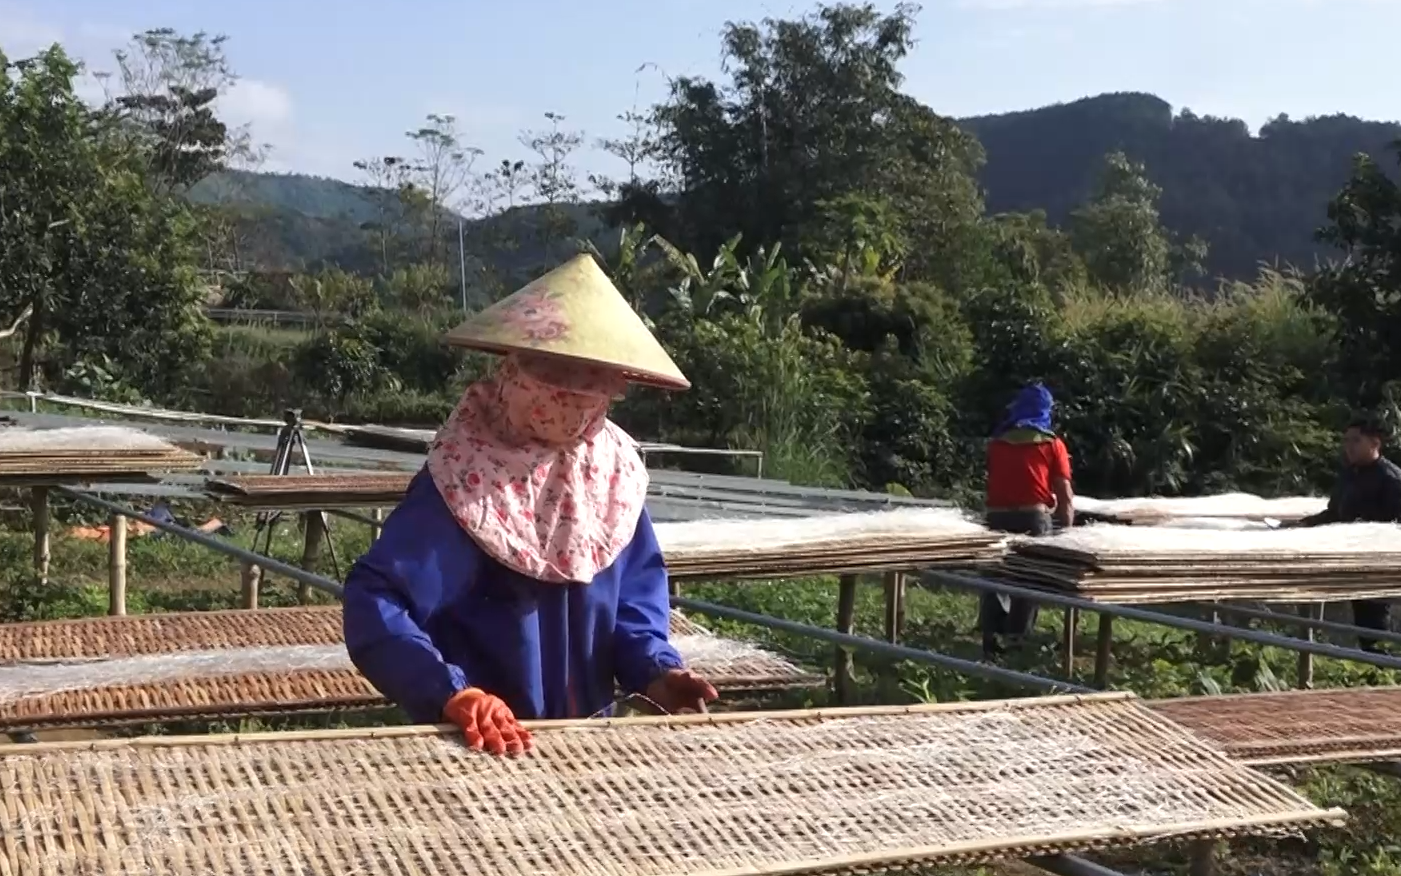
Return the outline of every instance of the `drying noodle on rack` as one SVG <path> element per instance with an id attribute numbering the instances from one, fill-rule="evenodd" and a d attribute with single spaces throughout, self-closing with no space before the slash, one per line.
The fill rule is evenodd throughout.
<path id="1" fill-rule="evenodd" d="M 350 670 L 353 666 L 343 645 L 303 645 L 278 647 L 226 649 L 124 657 L 110 659 L 96 658 L 62 661 L 38 661 L 26 663 L 0 664 L 0 705 L 68 691 L 252 673 L 275 673 L 311 670 Z"/>
<path id="2" fill-rule="evenodd" d="M 206 874 L 411 872 L 431 876 L 489 873 L 499 876 L 660 876 L 664 874 L 811 873 L 975 862 L 1158 840 L 1291 831 L 1339 822 L 1342 813 L 1316 807 L 1282 784 L 1238 765 L 1130 699 L 1121 697 L 967 704 L 843 713 L 790 713 L 539 724 L 530 758 L 490 758 L 418 728 L 140 740 L 81 746 L 11 746 L 0 751 L 0 836 L 0 876 L 39 872 L 52 876 L 116 876 L 181 871 Z"/>
<path id="3" fill-rule="evenodd" d="M 815 542 L 878 541 L 886 539 L 949 539 L 987 536 L 990 531 L 961 511 L 941 508 L 917 508 L 869 512 L 815 515 L 811 517 L 763 520 L 719 519 L 655 524 L 656 537 L 665 555 L 769 550 L 787 547 L 807 547 Z"/>
<path id="4" fill-rule="evenodd" d="M 1201 497 L 1146 497 L 1102 500 L 1084 496 L 1075 496 L 1076 511 L 1119 520 L 1149 522 L 1179 518 L 1232 518 L 1257 521 L 1268 519 L 1295 520 L 1321 512 L 1327 505 L 1327 498 L 1301 496 L 1270 499 L 1247 493 L 1230 493 Z"/>

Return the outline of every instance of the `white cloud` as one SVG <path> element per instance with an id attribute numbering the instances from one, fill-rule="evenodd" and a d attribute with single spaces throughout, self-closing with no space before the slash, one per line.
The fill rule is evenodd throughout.
<path id="1" fill-rule="evenodd" d="M 236 125 L 248 124 L 256 128 L 262 126 L 283 126 L 290 122 L 293 114 L 293 101 L 289 92 L 282 86 L 256 79 L 240 79 L 224 94 L 219 98 L 218 109 L 227 122 Z"/>
<path id="2" fill-rule="evenodd" d="M 0 48 L 11 57 L 25 57 L 42 50 L 57 42 L 62 42 L 63 36 L 62 30 L 37 18 L 24 8 L 8 3 L 0 3 Z"/>

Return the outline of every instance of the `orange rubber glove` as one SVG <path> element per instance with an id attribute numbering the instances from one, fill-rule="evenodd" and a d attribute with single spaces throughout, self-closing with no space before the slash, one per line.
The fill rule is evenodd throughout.
<path id="1" fill-rule="evenodd" d="M 478 688 L 468 688 L 454 695 L 444 707 L 443 715 L 446 720 L 461 728 L 468 745 L 472 750 L 485 751 L 493 755 L 519 754 L 529 750 L 532 744 L 530 733 L 522 727 L 506 703 L 501 699 Z"/>
<path id="2" fill-rule="evenodd" d="M 645 692 L 646 697 L 668 714 L 683 714 L 703 711 L 704 705 L 717 699 L 718 693 L 712 685 L 699 675 L 684 669 L 670 669 L 655 678 Z"/>

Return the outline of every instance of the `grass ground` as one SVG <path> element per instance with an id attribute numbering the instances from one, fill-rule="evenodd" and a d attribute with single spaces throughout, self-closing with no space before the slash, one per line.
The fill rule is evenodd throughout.
<path id="1" fill-rule="evenodd" d="M 1222 861 L 1222 876 L 1401 876 L 1401 781 L 1351 767 L 1286 771 L 1280 774 L 1320 805 L 1343 807 L 1352 815 L 1348 827 L 1302 840 L 1233 843 Z M 1201 650 L 1193 634 L 1122 620 L 1115 625 L 1115 661 L 1109 684 L 1150 698 L 1219 691 L 1248 691 L 1293 686 L 1297 666 L 1294 653 L 1240 644 Z M 55 536 L 49 584 L 38 587 L 30 573 L 32 536 L 14 527 L 0 531 L 0 622 L 95 615 L 107 612 L 106 546 Z M 128 564 L 128 612 L 201 610 L 237 606 L 239 570 L 235 562 L 200 547 L 163 536 L 131 540 Z M 857 692 L 862 703 L 894 703 L 1020 696 L 1027 692 L 925 666 L 856 655 Z M 779 583 L 705 584 L 686 588 L 688 596 L 824 627 L 832 627 L 837 595 L 836 579 L 820 578 Z M 975 600 L 964 593 L 912 589 L 909 595 L 904 643 L 971 659 L 979 658 Z M 392 710 L 353 716 L 144 727 L 132 732 L 197 732 L 400 722 L 403 716 Z M 1032 641 L 1003 659 L 1004 665 L 1050 677 L 1060 673 L 1059 613 L 1043 613 Z M 724 621 L 706 620 L 718 633 L 755 640 L 813 666 L 832 666 L 832 648 L 801 637 Z M 1183 851 L 1169 846 L 1098 857 L 1101 862 L 1136 875 L 1185 873 Z M 1398 675 L 1320 659 L 1315 670 L 1319 687 L 1401 683 Z M 883 595 L 877 586 L 858 591 L 857 632 L 879 637 L 883 621 Z M 366 549 L 369 537 L 364 526 L 336 520 L 333 536 L 343 566 Z M 294 517 L 277 527 L 271 554 L 292 563 L 300 558 L 301 537 Z M 826 691 L 782 694 L 744 705 L 764 708 L 827 705 Z M 263 584 L 264 605 L 294 604 L 295 585 L 273 577 Z M 945 869 L 944 874 L 1006 876 L 1031 872 L 1011 865 L 978 871 Z M 234 518 L 234 540 L 247 546 L 252 538 L 251 520 Z M 1090 684 L 1092 657 L 1076 666 L 1076 680 Z M 192 521 L 206 519 L 209 509 L 176 508 Z M 1084 641 L 1092 642 L 1093 622 L 1083 620 Z M 58 518 L 75 522 L 79 516 L 69 511 Z"/>

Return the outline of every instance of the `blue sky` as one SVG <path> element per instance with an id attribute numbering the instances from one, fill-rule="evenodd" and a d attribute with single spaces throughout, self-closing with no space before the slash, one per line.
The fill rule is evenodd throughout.
<path id="1" fill-rule="evenodd" d="M 273 146 L 268 168 L 354 179 L 356 158 L 406 152 L 403 134 L 430 112 L 454 114 L 468 141 L 485 151 L 484 161 L 525 156 L 517 133 L 544 125 L 544 112 L 559 112 L 591 138 L 621 134 L 616 114 L 662 96 L 667 75 L 720 75 L 718 31 L 726 21 L 799 16 L 813 7 L 803 2 L 721 0 L 510 0 L 402 0 L 398 3 L 361 0 L 225 0 L 219 3 L 160 0 L 0 0 L 0 47 L 14 57 L 56 40 L 98 70 L 109 65 L 110 51 L 135 30 L 163 26 L 228 35 L 228 52 L 243 80 L 224 102 L 226 116 L 251 125 L 255 138 Z M 1396 33 L 1401 33 L 1401 0 L 929 0 L 920 15 L 917 48 L 905 66 L 906 90 L 944 114 L 958 116 L 1023 109 L 1109 91 L 1146 90 L 1198 113 L 1242 117 L 1254 126 L 1282 112 L 1298 117 L 1338 112 L 1391 120 L 1401 119 L 1401 90 L 1395 64 Z M 612 158 L 593 151 L 576 162 L 585 171 L 616 171 Z"/>

